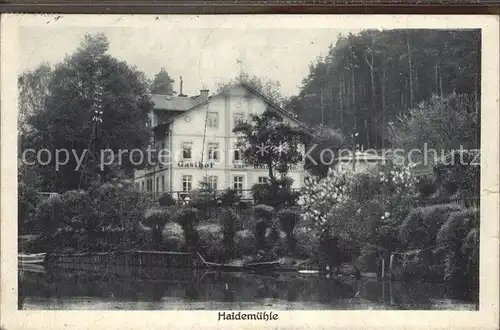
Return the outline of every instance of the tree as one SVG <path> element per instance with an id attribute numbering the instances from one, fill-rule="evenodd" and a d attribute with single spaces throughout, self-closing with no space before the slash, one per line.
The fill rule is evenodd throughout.
<path id="1" fill-rule="evenodd" d="M 39 178 L 36 172 L 31 168 L 24 164 L 21 164 L 18 170 L 18 230 L 19 234 L 23 234 L 29 232 L 33 229 L 32 221 L 36 213 L 36 208 L 39 202 L 38 192 L 39 192 L 37 187 L 39 183 Z"/>
<path id="2" fill-rule="evenodd" d="M 315 62 L 310 64 L 308 75 L 304 78 L 298 95 L 292 96 L 285 104 L 285 108 L 293 111 L 311 125 L 322 124 L 339 128 L 342 135 L 347 136 L 353 133 L 359 133 L 356 142 L 366 148 L 374 148 L 387 147 L 389 141 L 386 136 L 388 124 L 421 102 L 430 99 L 434 93 L 443 96 L 453 92 L 470 95 L 475 102 L 474 107 L 476 112 L 480 113 L 480 53 L 481 35 L 479 31 L 467 30 L 387 30 L 383 31 L 366 30 L 357 34 L 339 35 L 336 42 L 330 46 L 326 56 L 317 58 Z"/>
<path id="3" fill-rule="evenodd" d="M 399 116 L 395 122 L 389 128 L 389 137 L 393 146 L 407 150 L 414 148 L 422 149 L 426 143 L 429 148 L 433 148 L 437 150 L 443 150 L 447 152 L 462 146 L 467 149 L 479 148 L 478 133 L 480 129 L 480 124 L 478 115 L 475 111 L 476 107 L 475 101 L 471 95 L 452 93 L 442 97 L 435 95 L 428 101 L 421 102 L 418 106 Z"/>
<path id="4" fill-rule="evenodd" d="M 310 157 L 306 158 L 305 165 L 305 169 L 314 175 L 321 177 L 325 177 L 328 173 L 329 170 L 335 159 L 335 156 L 340 148 L 346 146 L 345 141 L 339 130 L 325 125 L 318 125 L 313 131 L 312 137 L 309 142 L 306 148 L 309 153 Z"/>
<path id="5" fill-rule="evenodd" d="M 173 85 L 174 81 L 169 75 L 163 66 L 158 73 L 155 76 L 152 82 L 151 87 L 151 93 L 154 94 L 172 95 L 175 94 L 174 88 Z"/>
<path id="6" fill-rule="evenodd" d="M 78 50 L 56 66 L 49 84 L 43 107 L 28 118 L 28 123 L 33 129 L 25 138 L 29 143 L 23 146 L 37 149 L 46 148 L 53 152 L 57 149 L 64 149 L 69 152 L 68 163 L 56 171 L 54 154 L 48 164 L 39 169 L 44 190 L 57 191 L 88 187 L 98 174 L 103 181 L 111 180 L 115 174 L 105 167 L 101 172 L 99 155 L 101 149 L 111 149 L 115 156 L 119 149 L 124 150 L 141 149 L 146 147 L 151 132 L 147 127 L 147 118 L 152 105 L 147 94 L 147 81 L 143 73 L 131 68 L 128 64 L 106 54 L 109 46 L 107 38 L 102 34 L 86 35 Z M 128 154 L 124 154 L 120 168 L 130 176 L 134 167 Z M 93 117 L 97 109 L 102 111 L 102 122 L 94 125 Z M 78 169 L 76 159 L 71 154 L 84 155 L 84 149 L 87 155 Z"/>
<path id="7" fill-rule="evenodd" d="M 269 176 L 272 183 L 277 181 L 276 171 L 285 177 L 290 167 L 302 161 L 302 155 L 299 149 L 301 144 L 305 141 L 307 135 L 303 129 L 293 127 L 289 124 L 284 122 L 280 116 L 275 112 L 268 109 L 261 115 L 250 114 L 251 121 L 241 123 L 234 128 L 233 133 L 241 134 L 238 139 L 237 146 L 243 150 L 243 157 L 247 163 L 256 167 L 266 166 L 268 170 Z"/>
<path id="8" fill-rule="evenodd" d="M 222 83 L 218 84 L 217 91 L 220 92 L 236 84 L 240 83 L 244 83 L 262 94 L 277 105 L 282 106 L 285 104 L 286 100 L 285 96 L 281 93 L 281 83 L 278 81 L 267 80 L 253 75 L 251 77 L 248 73 L 244 72 L 238 77 L 233 79 L 227 83 Z"/>
<path id="9" fill-rule="evenodd" d="M 27 125 L 26 119 L 34 113 L 45 108 L 45 97 L 49 92 L 48 87 L 53 75 L 53 70 L 49 63 L 44 63 L 35 69 L 24 72 L 18 77 L 19 105 L 18 127 L 21 134 L 30 129 Z"/>

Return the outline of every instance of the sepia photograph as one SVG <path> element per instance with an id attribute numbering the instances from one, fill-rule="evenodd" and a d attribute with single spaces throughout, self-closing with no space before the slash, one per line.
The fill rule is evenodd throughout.
<path id="1" fill-rule="evenodd" d="M 483 165 L 494 175 L 490 181 L 498 189 L 498 169 L 492 169 L 492 156 L 485 155 L 484 110 L 484 35 L 480 26 L 387 26 L 360 24 L 314 27 L 249 24 L 232 27 L 222 21 L 202 28 L 167 17 L 159 25 L 61 24 L 67 17 L 38 19 L 42 24 L 17 24 L 15 80 L 11 117 L 17 117 L 17 160 L 17 196 L 17 212 L 9 220 L 17 231 L 17 310 L 213 311 L 214 321 L 247 320 L 277 321 L 282 311 L 479 311 L 483 284 L 480 259 L 484 243 L 494 232 L 482 232 L 485 219 Z"/>

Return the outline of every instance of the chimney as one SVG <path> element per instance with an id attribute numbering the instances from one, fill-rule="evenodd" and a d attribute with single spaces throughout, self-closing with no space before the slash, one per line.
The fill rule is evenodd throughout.
<path id="1" fill-rule="evenodd" d="M 184 95 L 183 92 L 183 80 L 181 75 L 180 77 L 180 92 L 178 96 L 181 97 L 185 97 L 188 95 Z"/>
<path id="2" fill-rule="evenodd" d="M 200 90 L 200 98 L 204 100 L 208 99 L 209 95 L 209 90 L 207 89 L 204 89 Z"/>

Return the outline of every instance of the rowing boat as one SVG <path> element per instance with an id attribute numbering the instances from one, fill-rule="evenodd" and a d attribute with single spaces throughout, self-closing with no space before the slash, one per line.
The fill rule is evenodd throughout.
<path id="1" fill-rule="evenodd" d="M 37 254 L 18 254 L 18 262 L 24 264 L 37 264 L 42 263 L 44 262 L 46 257 L 46 253 L 39 253 Z"/>

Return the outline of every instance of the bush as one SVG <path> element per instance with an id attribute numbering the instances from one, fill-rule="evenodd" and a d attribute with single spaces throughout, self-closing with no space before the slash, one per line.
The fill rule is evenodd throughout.
<path id="1" fill-rule="evenodd" d="M 258 249 L 264 249 L 266 244 L 266 231 L 272 224 L 272 217 L 274 212 L 274 208 L 270 206 L 261 204 L 254 207 L 253 211 L 255 219 L 255 233 L 257 244 Z"/>
<path id="2" fill-rule="evenodd" d="M 265 243 L 266 241 L 265 247 L 266 253 L 264 257 L 269 260 L 274 260 L 283 255 L 286 254 L 287 248 L 286 240 L 287 236 L 285 232 L 279 230 L 278 224 L 274 223 L 273 225 L 266 229 L 265 234 Z"/>
<path id="3" fill-rule="evenodd" d="M 221 192 L 217 198 L 219 204 L 223 207 L 229 207 L 237 205 L 241 200 L 241 195 L 235 190 L 229 188 L 222 192 Z"/>
<path id="4" fill-rule="evenodd" d="M 434 181 L 432 177 L 428 176 L 424 176 L 420 178 L 419 178 L 417 182 L 416 183 L 416 188 L 420 195 L 421 196 L 425 198 L 429 197 L 435 193 L 437 189 L 437 188 Z"/>
<path id="5" fill-rule="evenodd" d="M 175 205 L 176 203 L 175 199 L 169 194 L 168 193 L 164 193 L 158 200 L 160 206 L 165 207 L 167 207 Z"/>
<path id="6" fill-rule="evenodd" d="M 209 190 L 205 190 L 199 189 L 201 190 L 192 190 L 189 195 L 190 203 L 191 201 L 192 206 L 199 210 L 205 210 L 209 208 L 209 207 L 213 207 L 217 206 L 217 198 L 216 193 Z"/>
<path id="7" fill-rule="evenodd" d="M 195 208 L 187 207 L 182 207 L 175 213 L 174 217 L 174 221 L 181 225 L 184 231 L 186 242 L 186 247 L 188 250 L 192 249 L 196 249 L 198 246 L 198 234 L 195 228 L 199 221 L 199 216 L 198 212 Z"/>
<path id="8" fill-rule="evenodd" d="M 378 273 L 380 270 L 380 258 L 383 257 L 383 252 L 377 246 L 371 245 L 366 245 L 361 248 L 360 255 L 358 258 L 359 269 L 364 272 L 374 272 Z"/>
<path id="9" fill-rule="evenodd" d="M 379 195 L 382 191 L 383 187 L 390 190 L 390 182 L 381 182 L 378 176 L 371 172 L 360 172 L 353 177 L 351 190 L 352 195 L 357 201 L 362 203 L 371 200 L 374 196 Z"/>
<path id="10" fill-rule="evenodd" d="M 260 204 L 261 205 L 256 205 L 253 209 L 254 217 L 255 215 L 256 219 L 262 220 L 270 222 L 272 219 L 274 212 L 274 208 L 271 206 Z"/>
<path id="11" fill-rule="evenodd" d="M 317 231 L 315 230 L 304 227 L 300 227 L 295 230 L 296 246 L 295 255 L 299 258 L 308 258 L 314 261 L 318 261 L 319 237 Z"/>
<path id="12" fill-rule="evenodd" d="M 400 227 L 399 234 L 401 241 L 410 248 L 423 248 L 435 245 L 436 237 L 441 226 L 445 223 L 452 212 L 462 211 L 464 209 L 460 205 L 454 204 L 442 204 L 416 208 L 411 211 L 410 212 Z"/>
<path id="13" fill-rule="evenodd" d="M 475 268 L 470 266 L 476 263 L 474 252 L 474 243 L 472 249 L 468 249 L 467 239 L 470 238 L 470 233 L 479 229 L 479 215 L 477 210 L 471 209 L 451 213 L 448 219 L 442 226 L 437 235 L 437 241 L 441 244 L 445 259 L 444 278 L 449 283 L 460 288 L 462 282 L 472 279 L 477 276 Z"/>
<path id="14" fill-rule="evenodd" d="M 469 198 L 479 198 L 480 192 L 480 176 L 479 155 L 473 151 L 465 150 L 456 150 L 451 153 L 441 162 L 436 164 L 433 168 L 437 185 L 441 186 L 450 195 L 454 195 L 458 190 L 460 194 Z"/>
<path id="15" fill-rule="evenodd" d="M 465 209 L 450 213 L 449 217 L 439 230 L 437 234 L 437 242 L 440 244 L 458 244 L 461 246 L 470 231 L 475 228 L 479 228 L 479 212 L 475 209 Z"/>
<path id="16" fill-rule="evenodd" d="M 246 230 L 237 231 L 235 235 L 235 256 L 240 257 L 255 254 L 256 252 L 256 239 L 254 233 L 248 229 L 244 229 Z"/>
<path id="17" fill-rule="evenodd" d="M 98 224 L 95 220 L 91 211 L 91 200 L 86 192 L 82 191 L 70 190 L 61 195 L 64 210 L 62 215 L 63 217 L 63 222 L 65 226 L 69 226 L 74 231 L 87 230 L 88 233 L 93 232 L 97 229 Z"/>
<path id="18" fill-rule="evenodd" d="M 184 246 L 185 242 L 185 237 L 184 232 L 181 226 L 174 222 L 168 222 L 164 227 L 162 231 L 162 235 L 163 243 L 166 249 L 173 251 L 178 251 Z"/>
<path id="19" fill-rule="evenodd" d="M 18 174 L 18 233 L 23 234 L 31 232 L 33 229 L 35 214 L 36 216 L 37 206 L 40 202 L 38 195 L 39 191 L 36 187 L 39 181 L 38 177 L 35 171 L 29 167 L 28 167 L 23 164 L 19 169 Z"/>
<path id="20" fill-rule="evenodd" d="M 110 225 L 113 227 L 122 227 L 128 232 L 136 229 L 140 222 L 144 219 L 145 211 L 154 205 L 153 201 L 143 193 L 138 191 L 131 187 L 123 187 L 118 184 L 112 184 L 108 183 L 100 186 L 95 189 L 89 189 L 89 196 L 92 202 L 93 213 L 93 217 L 98 224 L 103 225 Z"/>
<path id="21" fill-rule="evenodd" d="M 203 250 L 203 257 L 208 260 L 217 261 L 222 261 L 224 258 L 224 253 L 225 251 L 223 243 L 224 238 L 222 226 L 217 224 L 201 224 L 195 228 L 198 232 L 199 240 L 199 247 L 202 252 Z"/>
<path id="22" fill-rule="evenodd" d="M 287 239 L 287 243 L 288 251 L 293 254 L 295 251 L 295 245 L 294 230 L 297 225 L 300 221 L 300 214 L 299 210 L 295 209 L 284 209 L 279 211 L 277 215 L 280 225 L 281 229 L 286 233 Z"/>
<path id="23" fill-rule="evenodd" d="M 291 178 L 283 178 L 276 181 L 271 181 L 267 183 L 260 184 L 256 184 L 252 186 L 252 194 L 254 198 L 254 202 L 257 204 L 265 204 L 277 208 L 294 206 L 299 196 L 299 193 L 292 190 L 291 186 L 293 182 Z"/>
<path id="24" fill-rule="evenodd" d="M 148 227 L 152 229 L 154 247 L 159 250 L 161 249 L 162 245 L 162 231 L 165 225 L 170 219 L 171 217 L 169 212 L 163 209 L 148 209 L 145 213 L 143 223 Z"/>
<path id="25" fill-rule="evenodd" d="M 235 213 L 233 210 L 229 209 L 228 210 L 224 210 L 221 216 L 221 222 L 223 229 L 223 234 L 224 238 L 223 242 L 225 253 L 225 259 L 229 259 L 234 256 L 234 240 L 235 238 L 237 225 L 240 221 L 239 217 Z"/>
<path id="26" fill-rule="evenodd" d="M 35 230 L 41 232 L 45 236 L 49 237 L 55 234 L 58 228 L 63 226 L 63 220 L 64 204 L 62 200 L 60 195 L 56 194 L 51 194 L 48 198 L 40 203 L 37 207 L 34 223 Z"/>

